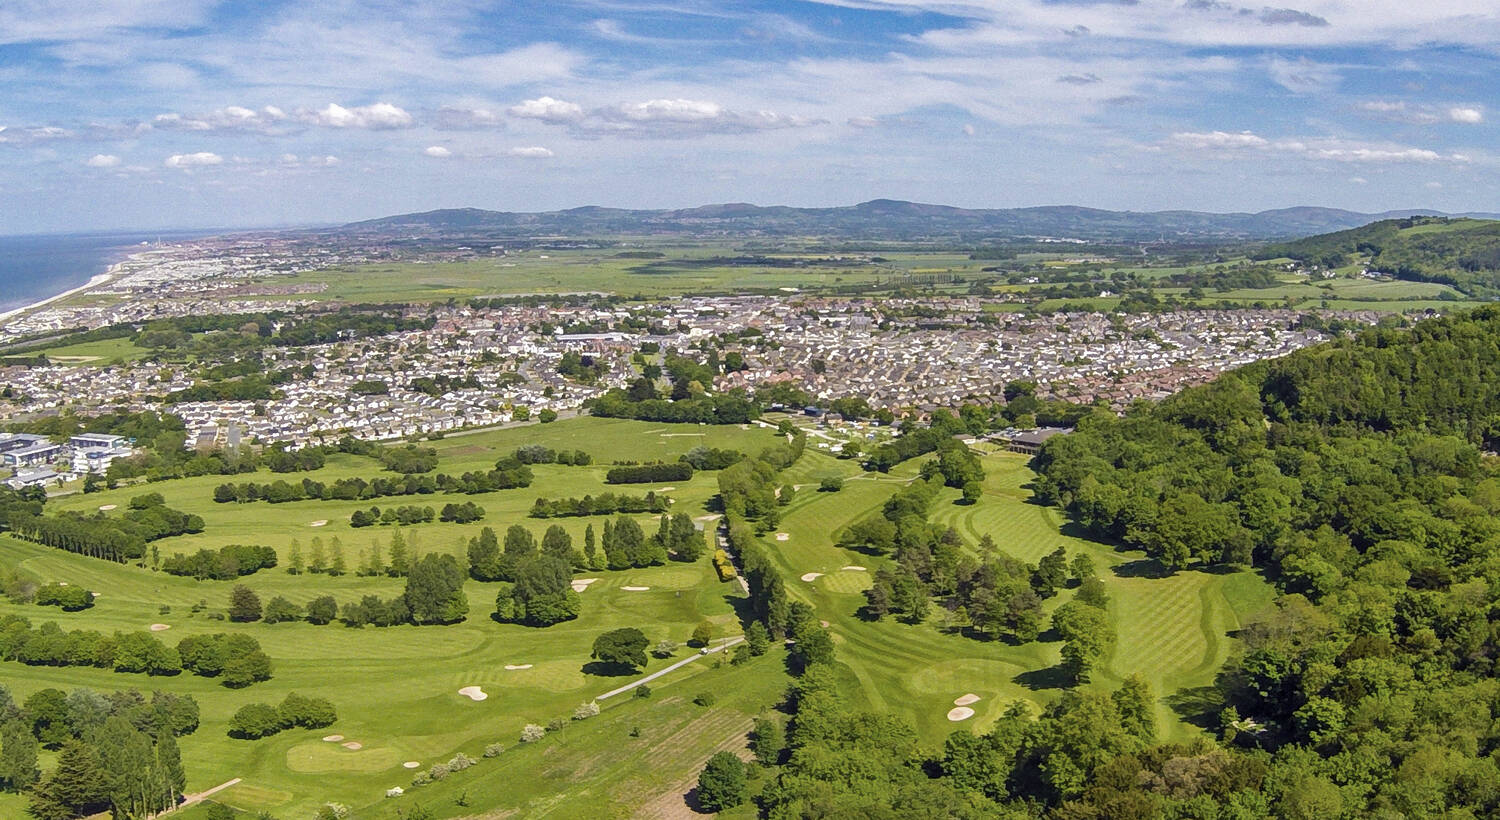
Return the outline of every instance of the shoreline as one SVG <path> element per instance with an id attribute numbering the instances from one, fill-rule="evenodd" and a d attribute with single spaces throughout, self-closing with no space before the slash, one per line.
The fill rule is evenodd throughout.
<path id="1" fill-rule="evenodd" d="M 0 324 L 13 318 L 46 306 L 50 304 L 87 291 L 113 281 L 124 262 L 117 262 L 110 265 L 105 272 L 94 276 L 84 284 L 24 306 L 0 313 Z"/>

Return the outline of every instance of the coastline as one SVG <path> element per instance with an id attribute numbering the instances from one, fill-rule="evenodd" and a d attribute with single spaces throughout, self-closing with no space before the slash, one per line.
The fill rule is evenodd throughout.
<path id="1" fill-rule="evenodd" d="M 46 306 L 50 304 L 87 291 L 113 281 L 123 263 L 119 262 L 110 265 L 106 272 L 96 275 L 84 284 L 25 306 L 0 313 L 0 324 L 15 317 Z"/>

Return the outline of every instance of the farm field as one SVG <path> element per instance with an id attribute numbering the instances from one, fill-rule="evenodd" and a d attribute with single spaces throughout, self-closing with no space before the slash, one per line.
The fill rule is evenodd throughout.
<path id="1" fill-rule="evenodd" d="M 598 578 L 583 592 L 581 617 L 542 630 L 491 621 L 497 584 L 467 581 L 468 620 L 454 626 L 350 629 L 339 624 L 231 624 L 219 619 L 233 582 L 194 580 L 91 559 L 0 535 L 0 562 L 42 581 L 66 581 L 100 593 L 96 606 L 79 614 L 3 602 L 0 611 L 73 628 L 132 631 L 163 623 L 169 645 L 187 635 L 239 630 L 256 638 L 275 662 L 274 678 L 238 691 L 195 676 L 151 677 L 87 668 L 4 665 L 3 678 L 18 701 L 43 687 L 160 690 L 192 694 L 202 706 L 202 726 L 182 742 L 191 793 L 242 778 L 215 799 L 280 818 L 305 817 L 327 799 L 356 807 L 358 817 L 395 818 L 397 809 L 419 802 L 443 817 L 514 811 L 529 817 L 627 817 L 648 794 L 664 816 L 688 816 L 682 798 L 705 759 L 717 749 L 741 750 L 752 717 L 777 702 L 788 680 L 779 649 L 744 666 L 731 666 L 713 654 L 651 683 L 653 697 L 604 700 L 601 716 L 568 725 L 533 745 L 517 743 L 522 725 L 570 717 L 574 707 L 634 679 L 585 673 L 591 641 L 604 630 L 635 625 L 650 639 L 685 643 L 697 624 L 707 618 L 721 639 L 739 635 L 739 585 L 719 582 L 707 560 L 642 569 L 575 573 Z M 798 488 L 778 527 L 761 540 L 783 572 L 790 596 L 811 603 L 834 635 L 837 670 L 854 704 L 907 716 L 930 747 L 959 726 L 982 730 L 1019 699 L 1043 706 L 1061 692 L 1057 641 L 1016 645 L 972 638 L 946 626 L 940 606 L 926 624 L 863 621 L 857 614 L 874 570 L 889 559 L 835 547 L 839 530 L 873 511 L 916 474 L 920 458 L 881 476 L 811 447 L 781 477 Z M 982 457 L 987 474 L 979 504 L 959 506 L 957 490 L 944 490 L 932 518 L 956 528 L 970 546 L 989 533 L 1003 550 L 1031 562 L 1059 546 L 1092 554 L 1108 587 L 1119 643 L 1089 685 L 1108 689 L 1132 671 L 1146 675 L 1156 690 L 1163 739 L 1186 739 L 1199 731 L 1169 705 L 1176 691 L 1206 685 L 1233 645 L 1228 633 L 1269 599 L 1269 588 L 1254 575 L 1185 573 L 1162 579 L 1139 575 L 1140 556 L 1062 534 L 1057 512 L 1031 503 L 1025 457 L 994 452 Z M 580 544 L 586 523 L 602 529 L 603 518 L 527 519 L 536 497 L 661 490 L 710 528 L 717 473 L 703 472 L 673 487 L 603 484 L 609 460 L 673 459 L 699 444 L 756 452 L 778 439 L 764 427 L 670 425 L 585 417 L 548 424 L 456 435 L 437 442 L 440 473 L 485 469 L 523 443 L 582 449 L 596 457 L 591 467 L 535 465 L 532 487 L 471 496 L 421 496 L 377 500 L 379 506 L 474 501 L 487 509 L 482 523 L 404 526 L 402 536 L 417 551 L 460 555 L 478 529 L 522 523 L 539 536 L 549 523 L 561 524 Z M 392 527 L 350 528 L 347 516 L 372 502 L 214 503 L 211 490 L 228 479 L 212 475 L 54 498 L 49 509 L 93 511 L 147 491 L 160 492 L 169 506 L 204 516 L 206 532 L 155 542 L 161 556 L 236 543 L 266 544 L 282 554 L 295 538 L 306 556 L 314 537 L 329 551 L 336 537 L 351 570 L 374 544 L 388 551 Z M 332 700 L 340 719 L 326 730 L 291 730 L 255 742 L 227 738 L 228 718 L 247 702 L 277 703 L 291 691 Z M 341 602 L 400 593 L 400 578 L 287 574 L 280 566 L 240 579 L 265 601 L 278 594 L 300 604 L 327 593 Z M 409 761 L 426 767 L 461 752 L 475 758 L 496 741 L 507 748 L 498 757 L 393 801 L 381 799 L 387 788 L 410 784 Z M 380 475 L 373 458 L 338 455 L 314 473 L 244 475 L 235 481 Z M 977 694 L 976 717 L 956 724 L 946 716 L 955 698 Z M 839 492 L 819 492 L 818 481 L 831 475 L 845 479 Z M 23 803 L 0 795 L 0 816 L 16 816 Z M 643 675 L 690 656 L 685 647 L 671 660 L 652 659 Z M 718 695 L 712 709 L 691 703 L 704 690 Z M 474 702 L 458 690 L 478 685 L 488 697 Z M 1049 612 L 1072 594 L 1048 600 Z"/>

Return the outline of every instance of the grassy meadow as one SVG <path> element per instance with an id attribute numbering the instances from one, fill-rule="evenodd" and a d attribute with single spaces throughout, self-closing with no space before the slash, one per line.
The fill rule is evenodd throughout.
<path id="1" fill-rule="evenodd" d="M 788 680 L 780 649 L 740 667 L 710 656 L 652 682 L 653 697 L 604 700 L 602 714 L 528 745 L 517 742 L 522 725 L 569 717 L 575 706 L 633 679 L 585 673 L 592 640 L 605 630 L 630 625 L 683 645 L 701 619 L 715 622 L 719 638 L 739 634 L 737 583 L 719 583 L 708 561 L 632 570 L 575 573 L 597 579 L 583 594 L 580 618 L 541 630 L 490 620 L 497 585 L 468 581 L 469 619 L 454 626 L 350 629 L 338 624 L 232 624 L 209 617 L 224 610 L 232 581 L 197 581 L 78 556 L 0 535 L 0 561 L 44 581 L 67 581 L 101 593 L 94 608 L 78 613 L 4 602 L 0 609 L 72 628 L 132 631 L 167 623 L 158 635 L 172 645 L 185 635 L 235 630 L 255 636 L 276 664 L 273 679 L 239 691 L 190 675 L 157 678 L 84 668 L 53 668 L 4 663 L 0 675 L 19 701 L 40 688 L 161 689 L 192 694 L 202 706 L 202 727 L 182 742 L 191 792 L 243 778 L 215 799 L 284 819 L 308 816 L 325 800 L 356 806 L 356 817 L 396 818 L 396 810 L 420 802 L 440 816 L 614 817 L 691 815 L 683 800 L 704 760 L 717 749 L 741 750 L 752 718 L 778 701 Z M 782 477 L 799 489 L 765 544 L 782 569 L 791 595 L 811 603 L 833 633 L 840 673 L 855 704 L 906 715 L 932 746 L 957 727 L 983 729 L 1018 699 L 1044 705 L 1060 691 L 1058 642 L 1045 640 L 1020 646 L 968 637 L 945 624 L 940 606 L 928 623 L 867 622 L 856 616 L 872 572 L 885 559 L 835 547 L 837 531 L 874 510 L 917 473 L 915 460 L 879 476 L 811 447 Z M 990 452 L 981 502 L 959 506 L 957 490 L 944 490 L 933 518 L 956 527 L 971 544 L 989 533 L 1003 549 L 1031 562 L 1060 545 L 1092 554 L 1108 585 L 1119 642 L 1091 685 L 1111 689 L 1123 675 L 1139 671 L 1157 688 L 1161 735 L 1181 739 L 1199 731 L 1179 717 L 1179 691 L 1207 685 L 1233 643 L 1228 633 L 1269 599 L 1269 587 L 1252 574 L 1185 573 L 1162 579 L 1138 573 L 1141 556 L 1063 534 L 1056 511 L 1030 503 L 1025 457 Z M 442 473 L 485 468 L 523 443 L 588 450 L 597 463 L 586 468 L 536 464 L 532 487 L 474 496 L 419 496 L 375 501 L 380 507 L 473 500 L 488 511 L 484 521 L 468 525 L 438 523 L 402 528 L 416 552 L 462 552 L 478 529 L 522 523 L 539 536 L 550 522 L 564 525 L 580 546 L 586 523 L 601 531 L 603 518 L 527 519 L 534 498 L 656 489 L 709 526 L 717 473 L 700 473 L 674 487 L 604 485 L 609 460 L 671 459 L 699 444 L 756 452 L 777 439 L 761 426 L 699 426 L 581 418 L 550 424 L 458 435 L 436 442 Z M 95 510 L 149 490 L 162 493 L 169 505 L 205 517 L 204 533 L 155 542 L 162 556 L 233 543 L 270 544 L 282 555 L 295 538 L 307 556 L 313 538 L 340 540 L 351 575 L 293 575 L 278 567 L 241 579 L 265 601 L 277 594 L 299 603 L 330 593 L 342 603 L 366 594 L 396 595 L 403 582 L 351 574 L 373 542 L 388 552 L 392 527 L 349 528 L 349 513 L 372 502 L 215 503 L 210 499 L 217 475 L 54 498 L 51 509 Z M 250 702 L 278 703 L 289 691 L 331 699 L 340 719 L 326 730 L 292 730 L 258 741 L 231 740 L 224 732 L 232 712 Z M 500 756 L 395 800 L 382 799 L 387 788 L 410 784 L 409 760 L 426 767 L 461 752 L 476 758 L 494 741 L 508 747 Z M 314 474 L 244 476 L 235 480 L 322 480 L 380 473 L 373 459 L 339 455 Z M 946 719 L 955 697 L 978 694 L 975 717 L 961 724 Z M 0 795 L 0 816 L 18 816 L 23 804 L 13 795 Z M 819 480 L 836 475 L 846 479 L 840 492 L 818 492 Z M 672 660 L 651 659 L 647 674 L 696 651 L 681 648 Z M 457 691 L 477 684 L 490 697 L 476 703 Z M 691 703 L 704 690 L 719 698 L 712 709 Z M 1073 593 L 1049 600 L 1051 610 Z"/>

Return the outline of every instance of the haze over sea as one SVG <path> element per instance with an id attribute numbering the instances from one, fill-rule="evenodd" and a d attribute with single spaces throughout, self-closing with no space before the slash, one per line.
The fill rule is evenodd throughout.
<path id="1" fill-rule="evenodd" d="M 166 239 L 184 238 L 184 234 L 111 233 L 107 234 L 0 236 L 0 312 L 24 306 L 82 285 L 130 253 L 147 249 L 140 243 Z"/>

